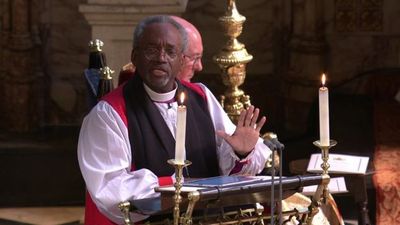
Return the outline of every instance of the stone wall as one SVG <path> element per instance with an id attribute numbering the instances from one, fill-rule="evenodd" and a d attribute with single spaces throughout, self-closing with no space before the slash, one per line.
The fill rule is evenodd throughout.
<path id="1" fill-rule="evenodd" d="M 329 44 L 330 56 L 329 69 L 335 82 L 350 78 L 361 72 L 376 68 L 400 66 L 400 27 L 396 24 L 400 17 L 400 5 L 398 1 L 392 0 L 377 0 L 373 1 L 359 0 L 353 0 L 351 1 L 337 1 L 336 6 L 333 1 L 329 1 L 325 6 L 326 9 L 332 9 L 326 13 L 326 36 Z"/>
<path id="2" fill-rule="evenodd" d="M 88 43 L 91 39 L 91 29 L 82 15 L 78 10 L 79 5 L 84 0 L 71 0 L 67 1 L 47 1 L 48 7 L 44 13 L 47 18 L 46 24 L 48 28 L 44 45 L 45 49 L 45 62 L 48 87 L 48 98 L 46 108 L 46 123 L 54 125 L 75 124 L 79 124 L 83 115 L 87 110 L 86 91 L 87 91 L 83 74 L 84 69 L 88 66 L 88 60 L 89 52 Z"/>
<path id="3" fill-rule="evenodd" d="M 1 93 L 5 100 L 0 104 L 1 114 L 1 123 L 5 130 L 22 132 L 33 131 L 45 125 L 66 125 L 79 124 L 83 115 L 87 110 L 85 95 L 86 88 L 83 78 L 83 69 L 87 66 L 88 56 L 88 49 L 87 44 L 90 39 L 90 28 L 78 10 L 79 0 L 65 1 L 35 0 L 30 1 L 24 0 L 12 1 L 2 0 L 0 13 L 1 25 L 1 68 L 0 72 L 1 84 Z"/>

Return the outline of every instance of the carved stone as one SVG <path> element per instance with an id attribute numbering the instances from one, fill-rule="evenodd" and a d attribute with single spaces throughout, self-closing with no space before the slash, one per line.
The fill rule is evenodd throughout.
<path id="1" fill-rule="evenodd" d="M 383 0 L 339 0 L 335 2 L 335 27 L 338 32 L 378 32 L 383 30 Z"/>
<path id="2" fill-rule="evenodd" d="M 6 49 L 3 54 L 3 68 L 1 80 L 2 86 L 1 88 L 3 101 L 2 110 L 2 124 L 6 130 L 21 132 L 31 131 L 39 126 L 39 111 L 38 102 L 39 90 L 35 88 L 39 78 L 36 76 L 35 69 L 38 64 L 36 53 L 31 32 L 32 14 L 30 1 L 24 0 L 15 0 L 9 2 L 10 27 L 9 31 L 5 30 L 3 32 L 7 34 L 6 39 L 2 38 L 3 48 Z"/>

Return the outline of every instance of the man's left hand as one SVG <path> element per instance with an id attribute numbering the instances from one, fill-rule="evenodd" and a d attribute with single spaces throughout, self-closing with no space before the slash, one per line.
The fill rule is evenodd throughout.
<path id="1" fill-rule="evenodd" d="M 223 131 L 217 131 L 217 135 L 221 137 L 230 144 L 237 154 L 241 156 L 247 156 L 254 148 L 258 140 L 260 133 L 260 131 L 266 120 L 264 116 L 257 122 L 259 114 L 259 109 L 253 107 L 255 106 L 250 106 L 247 110 L 245 109 L 241 112 L 235 132 L 231 135 L 229 135 Z"/>

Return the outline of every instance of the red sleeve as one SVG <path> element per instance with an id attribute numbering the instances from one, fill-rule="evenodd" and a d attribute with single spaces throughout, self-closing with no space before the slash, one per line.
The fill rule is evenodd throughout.
<path id="1" fill-rule="evenodd" d="M 126 113 L 126 109 L 125 100 L 123 96 L 123 90 L 124 84 L 121 85 L 101 98 L 101 100 L 103 100 L 109 103 L 112 107 L 119 115 L 126 126 L 128 126 L 128 123 Z"/>

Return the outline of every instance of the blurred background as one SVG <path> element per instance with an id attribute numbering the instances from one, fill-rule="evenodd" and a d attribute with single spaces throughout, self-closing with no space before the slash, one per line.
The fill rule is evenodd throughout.
<path id="1" fill-rule="evenodd" d="M 393 179 L 398 180 L 396 163 L 387 160 L 396 159 L 400 140 L 399 98 L 400 82 L 400 2 L 396 0 L 236 0 L 238 11 L 246 18 L 242 34 L 238 38 L 254 58 L 247 66 L 247 77 L 241 88 L 250 96 L 252 104 L 257 105 L 268 120 L 262 131 L 274 131 L 286 146 L 283 156 L 284 164 L 284 174 L 289 175 L 304 172 L 301 164 L 289 164 L 300 159 L 307 159 L 310 154 L 318 152 L 311 142 L 318 139 L 318 91 L 322 72 L 327 73 L 330 96 L 331 137 L 340 143 L 332 151 L 371 157 L 371 170 L 374 170 L 375 184 L 369 176 L 368 188 L 373 221 L 375 218 L 375 200 L 378 206 L 389 199 L 397 203 L 399 197 L 387 197 L 399 192 Z M 115 70 L 114 83 L 118 81 L 118 72 L 130 59 L 133 29 L 141 18 L 155 14 L 171 14 L 181 16 L 195 25 L 202 35 L 204 44 L 203 71 L 195 75 L 194 82 L 202 82 L 209 86 L 218 98 L 226 88 L 222 83 L 219 68 L 212 60 L 226 41 L 217 19 L 225 13 L 227 1 L 201 0 L 167 0 L 163 1 L 123 0 L 0 0 L 0 139 L 0 207 L 51 206 L 79 206 L 84 204 L 85 186 L 79 171 L 76 155 L 76 146 L 81 122 L 90 107 L 84 72 L 89 62 L 89 41 L 96 38 L 103 41 L 108 66 Z M 384 176 L 377 172 L 381 167 L 385 172 Z M 387 179 L 387 171 L 392 175 Z M 385 210 L 382 204 L 381 215 Z M 376 192 L 380 198 L 375 199 Z"/>

